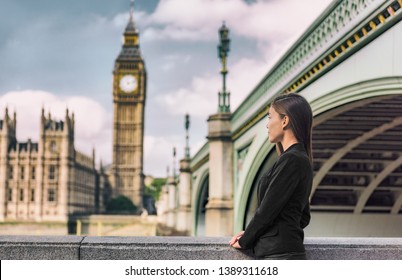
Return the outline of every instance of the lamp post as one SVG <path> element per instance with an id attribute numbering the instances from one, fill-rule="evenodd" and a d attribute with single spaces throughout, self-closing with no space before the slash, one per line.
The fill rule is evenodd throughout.
<path id="1" fill-rule="evenodd" d="M 233 155 L 232 124 L 231 122 L 232 116 L 230 112 L 230 93 L 226 90 L 227 60 L 230 49 L 229 29 L 223 24 L 219 31 L 220 42 L 218 46 L 218 57 L 222 64 L 221 72 L 223 79 L 223 87 L 219 94 L 219 98 L 218 113 L 212 115 L 208 118 L 209 172 L 208 186 L 209 200 L 205 208 L 205 236 L 227 236 L 232 235 L 233 227 L 234 213 L 233 209 L 234 201 L 233 189 L 234 189 L 233 179 L 234 175 L 233 168 Z"/>
<path id="2" fill-rule="evenodd" d="M 176 159 L 176 147 L 173 147 L 173 170 L 172 175 L 173 173 L 173 178 L 175 181 L 176 177 L 175 163 Z"/>
<path id="3" fill-rule="evenodd" d="M 190 154 L 189 141 L 189 132 L 190 122 L 190 118 L 189 114 L 186 114 L 185 117 L 185 121 L 186 137 L 186 141 L 185 154 L 185 158 L 188 159 L 190 158 Z"/>
<path id="4" fill-rule="evenodd" d="M 230 112 L 230 92 L 226 92 L 226 76 L 228 72 L 227 68 L 227 59 L 230 48 L 229 30 L 223 22 L 222 26 L 219 30 L 220 43 L 218 46 L 218 56 L 222 64 L 221 73 L 223 77 L 223 88 L 221 92 L 219 92 L 219 107 L 218 109 L 219 113 L 224 112 Z"/>

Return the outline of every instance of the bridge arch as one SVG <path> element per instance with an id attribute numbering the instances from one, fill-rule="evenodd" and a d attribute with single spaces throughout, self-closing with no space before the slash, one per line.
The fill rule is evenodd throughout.
<path id="1" fill-rule="evenodd" d="M 377 213 L 398 213 L 401 207 L 399 198 L 402 188 L 400 174 L 401 167 L 402 145 L 400 141 L 402 134 L 402 77 L 382 77 L 353 84 L 339 89 L 310 102 L 315 116 L 314 122 L 313 139 L 314 166 L 315 174 L 311 196 L 312 204 L 312 210 L 323 211 L 349 212 L 359 214 L 364 212 Z M 400 179 L 387 183 L 390 176 L 396 176 Z"/>
<path id="2" fill-rule="evenodd" d="M 250 147 L 244 162 L 244 171 L 239 180 L 236 192 L 235 203 L 235 219 L 234 223 L 235 231 L 239 231 L 245 227 L 247 221 L 246 217 L 250 209 L 250 205 L 253 199 L 252 195 L 255 183 L 258 179 L 257 177 L 261 175 L 261 168 L 266 160 L 274 149 L 275 146 L 268 141 L 266 131 L 261 128 L 261 131 L 258 131 Z"/>
<path id="3" fill-rule="evenodd" d="M 209 168 L 205 168 L 200 173 L 201 175 L 196 180 L 193 188 L 194 192 L 192 198 L 192 205 L 194 205 L 192 213 L 194 222 L 192 231 L 195 236 L 205 236 L 205 206 L 208 201 L 209 177 Z"/>
<path id="4" fill-rule="evenodd" d="M 327 123 L 332 120 L 336 120 L 336 117 L 348 112 L 355 112 L 360 108 L 369 108 L 369 106 L 377 106 L 401 101 L 399 109 L 402 113 L 402 77 L 385 77 L 383 78 L 369 80 L 350 85 L 329 93 L 317 99 L 309 101 L 313 110 L 314 118 L 314 126 L 313 135 L 316 128 Z M 267 162 L 271 161 L 269 166 L 273 164 L 273 159 L 276 158 L 276 153 L 273 145 L 267 140 L 264 120 L 256 124 L 260 127 L 251 144 L 244 165 L 244 171 L 238 182 L 235 200 L 235 231 L 241 230 L 248 222 L 250 214 L 250 207 L 254 194 L 255 185 L 261 173 L 261 168 L 268 168 Z M 338 154 L 332 152 L 333 158 L 329 157 L 330 161 L 324 163 L 328 167 L 324 170 L 317 169 L 315 173 L 315 183 L 311 198 L 313 198 L 315 192 L 321 181 L 332 168 L 349 152 L 377 135 L 381 135 L 381 133 L 401 125 L 400 121 L 398 116 L 391 118 L 388 123 L 385 118 L 383 123 L 379 123 L 369 131 L 365 137 L 360 136 L 359 140 L 347 139 L 341 139 Z M 393 205 L 393 212 L 398 212 L 402 204 L 402 187 L 401 190 L 401 195 L 396 194 L 395 201 Z M 390 172 L 384 171 L 383 176 L 388 175 L 398 167 L 394 167 Z M 367 121 L 371 121 L 374 117 L 368 114 Z M 357 192 L 359 197 L 363 191 L 361 187 Z M 350 211 L 353 212 L 356 206 L 357 199 Z M 348 143 L 347 141 L 351 141 L 350 148 L 347 147 Z M 331 139 L 326 140 L 332 145 Z M 370 194 L 373 194 L 373 185 Z M 318 143 L 325 145 L 325 143 L 320 143 L 318 139 Z M 321 210 L 325 210 L 324 206 Z"/>

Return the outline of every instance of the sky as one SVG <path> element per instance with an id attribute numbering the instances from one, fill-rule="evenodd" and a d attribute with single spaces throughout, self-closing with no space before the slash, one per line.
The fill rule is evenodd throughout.
<path id="1" fill-rule="evenodd" d="M 232 113 L 278 60 L 324 10 L 332 0 L 135 0 L 134 18 L 140 33 L 140 48 L 145 61 L 148 76 L 145 111 L 144 174 L 156 177 L 166 176 L 167 165 L 172 170 L 173 160 L 172 149 L 177 147 L 176 170 L 180 159 L 184 157 L 185 139 L 185 113 L 190 115 L 190 152 L 193 156 L 206 141 L 208 116 L 217 113 L 219 91 L 222 87 L 221 65 L 217 55 L 218 31 L 224 21 L 230 30 L 231 46 L 228 61 L 227 87 L 231 94 Z M 112 72 L 115 61 L 121 49 L 123 33 L 128 22 L 130 6 L 130 0 L 0 0 L 0 119 L 4 118 L 5 106 L 12 113 L 17 112 L 17 138 L 18 142 L 38 141 L 41 107 L 55 119 L 63 120 L 67 108 L 75 114 L 75 149 L 90 156 L 94 147 L 97 163 L 110 164 L 112 156 L 112 130 L 113 114 L 112 91 Z"/>

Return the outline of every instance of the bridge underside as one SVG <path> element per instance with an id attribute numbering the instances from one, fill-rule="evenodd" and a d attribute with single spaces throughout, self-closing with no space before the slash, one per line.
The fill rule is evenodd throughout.
<path id="1" fill-rule="evenodd" d="M 358 214 L 363 213 L 389 213 L 394 214 L 401 213 L 402 199 L 402 95 L 395 95 L 366 99 L 331 110 L 316 117 L 313 132 L 314 182 L 311 203 L 311 210 L 317 212 L 346 212 Z"/>

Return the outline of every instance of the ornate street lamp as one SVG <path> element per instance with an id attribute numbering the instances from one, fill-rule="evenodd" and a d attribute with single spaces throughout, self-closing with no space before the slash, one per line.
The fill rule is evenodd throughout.
<path id="1" fill-rule="evenodd" d="M 190 154 L 189 141 L 189 132 L 190 122 L 190 118 L 189 114 L 186 114 L 185 117 L 185 121 L 186 137 L 186 141 L 185 154 L 185 158 L 188 159 L 190 158 Z"/>
<path id="2" fill-rule="evenodd" d="M 226 92 L 226 76 L 228 72 L 227 67 L 226 69 L 227 63 L 227 59 L 230 48 L 229 29 L 225 26 L 225 21 L 220 29 L 219 28 L 220 43 L 218 46 L 218 56 L 222 64 L 222 70 L 220 71 L 223 77 L 223 88 L 221 92 L 219 92 L 219 105 L 218 112 L 230 112 L 230 92 Z"/>
<path id="3" fill-rule="evenodd" d="M 173 173 L 173 178 L 176 179 L 176 173 L 175 166 L 176 162 L 175 164 L 176 158 L 176 147 L 173 147 L 173 170 L 172 175 Z"/>

